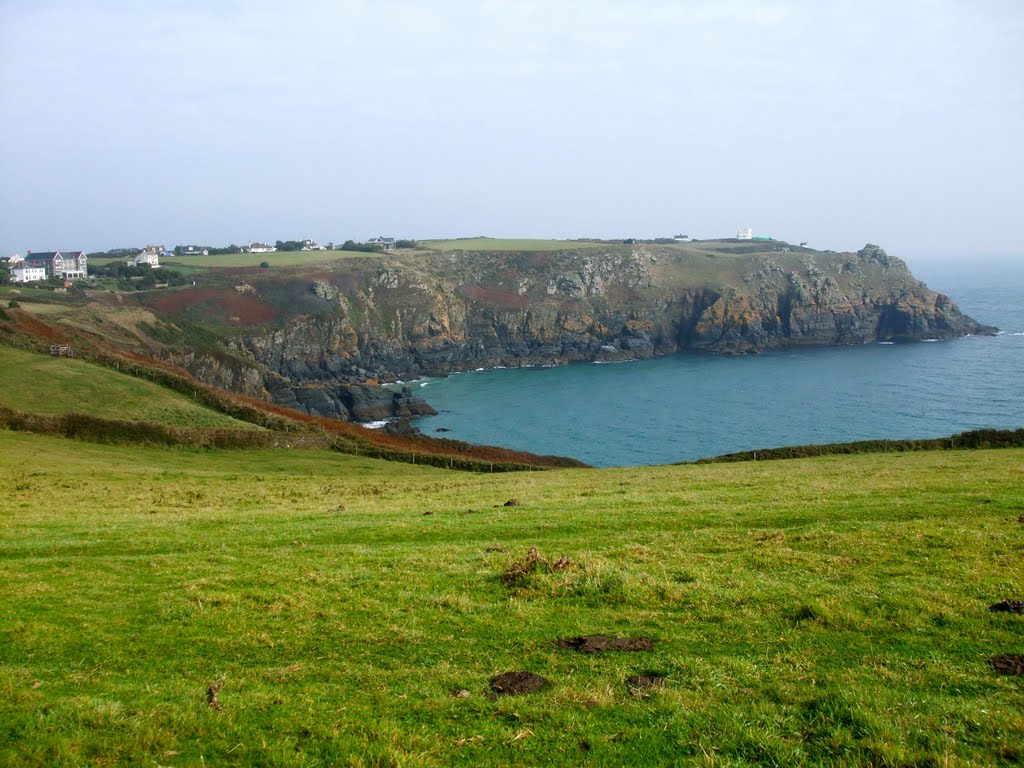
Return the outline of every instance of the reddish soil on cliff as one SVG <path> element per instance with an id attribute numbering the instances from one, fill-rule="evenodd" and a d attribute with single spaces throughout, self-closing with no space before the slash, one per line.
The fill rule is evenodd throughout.
<path id="1" fill-rule="evenodd" d="M 242 292 L 229 288 L 186 288 L 150 298 L 145 302 L 148 306 L 160 312 L 173 315 L 179 314 L 186 309 L 198 310 L 203 317 L 227 323 L 236 323 L 242 325 L 255 325 L 271 321 L 278 316 L 278 310 L 251 293 Z"/>

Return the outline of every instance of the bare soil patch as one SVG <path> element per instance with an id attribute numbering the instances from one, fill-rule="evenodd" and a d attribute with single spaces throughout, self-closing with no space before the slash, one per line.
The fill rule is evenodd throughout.
<path id="1" fill-rule="evenodd" d="M 554 562 L 549 561 L 540 555 L 537 547 L 531 547 L 524 559 L 515 561 L 506 569 L 501 578 L 502 582 L 509 586 L 514 586 L 541 567 L 545 568 L 550 572 L 565 570 L 572 565 L 571 559 L 564 555 Z"/>
<path id="2" fill-rule="evenodd" d="M 643 637 L 611 637 L 603 635 L 593 635 L 591 636 L 581 636 L 561 639 L 557 642 L 561 647 L 578 651 L 582 653 L 595 653 L 607 651 L 652 651 L 654 647 L 654 639 Z"/>
<path id="3" fill-rule="evenodd" d="M 658 675 L 635 675 L 626 678 L 626 684 L 630 691 L 635 694 L 642 693 L 653 689 L 664 688 L 666 684 L 665 677 Z"/>
<path id="4" fill-rule="evenodd" d="M 1002 654 L 991 657 L 988 661 L 989 665 L 998 673 L 1008 675 L 1015 675 L 1020 676 L 1024 675 L 1024 655 L 1014 654 Z"/>
<path id="5" fill-rule="evenodd" d="M 521 694 L 533 692 L 550 685 L 550 681 L 539 675 L 528 672 L 516 671 L 501 674 L 491 679 L 490 684 L 491 689 L 499 694 Z"/>
<path id="6" fill-rule="evenodd" d="M 993 612 L 1006 612 L 1018 614 L 1024 613 L 1024 600 L 1016 599 L 1006 599 L 989 607 L 989 610 Z"/>

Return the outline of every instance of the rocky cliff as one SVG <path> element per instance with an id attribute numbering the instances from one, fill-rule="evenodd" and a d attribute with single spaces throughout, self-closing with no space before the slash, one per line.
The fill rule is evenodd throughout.
<path id="1" fill-rule="evenodd" d="M 240 327 L 230 342 L 232 356 L 260 372 L 262 395 L 309 412 L 362 420 L 426 412 L 429 407 L 409 394 L 374 388 L 375 380 L 394 380 L 485 367 L 636 359 L 688 350 L 743 354 L 783 346 L 857 344 L 879 341 L 908 341 L 994 332 L 961 313 L 949 297 L 933 292 L 913 277 L 905 264 L 872 244 L 855 253 L 818 252 L 781 243 L 754 245 L 720 241 L 679 246 L 593 246 L 558 252 L 507 252 L 421 251 L 338 262 L 331 271 L 251 281 L 251 294 L 275 311 L 275 322 Z"/>

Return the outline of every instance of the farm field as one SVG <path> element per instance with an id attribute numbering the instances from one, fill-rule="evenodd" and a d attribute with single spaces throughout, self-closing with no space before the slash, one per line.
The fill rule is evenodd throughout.
<path id="1" fill-rule="evenodd" d="M 375 254 L 335 250 L 324 251 L 299 251 L 264 253 L 251 253 L 172 257 L 163 262 L 169 266 L 216 267 L 256 267 L 266 261 L 271 267 L 280 266 L 297 266 L 323 264 L 351 258 L 359 258 Z"/>
<path id="2" fill-rule="evenodd" d="M 1024 616 L 990 612 L 989 605 L 1024 592 L 1024 450 L 869 455 L 741 464 L 477 475 L 313 451 L 204 451 L 106 446 L 0 431 L 0 764 L 15 766 L 104 764 L 215 765 L 1015 765 L 1024 757 L 1023 678 L 999 675 L 986 662 L 997 653 L 1024 653 Z M 654 650 L 581 653 L 558 640 L 596 634 L 652 638 Z M 491 694 L 487 681 L 509 670 L 542 674 L 551 685 L 521 696 Z M 659 677 L 653 688 L 628 687 L 629 676 Z"/>
<path id="3" fill-rule="evenodd" d="M 513 251 L 548 251 L 571 250 L 594 247 L 603 247 L 602 243 L 580 242 L 564 240 L 526 239 L 508 239 L 481 237 L 479 238 L 465 238 L 449 240 L 436 240 L 420 241 L 420 247 L 434 250 Z"/>
<path id="4" fill-rule="evenodd" d="M 253 425 L 230 417 L 193 401 L 187 397 L 153 383 L 78 359 L 51 357 L 0 345 L 0 370 L 3 374 L 0 389 L 0 406 L 32 414 L 53 415 L 76 413 L 112 419 L 147 421 L 174 426 L 237 429 L 257 429 Z"/>

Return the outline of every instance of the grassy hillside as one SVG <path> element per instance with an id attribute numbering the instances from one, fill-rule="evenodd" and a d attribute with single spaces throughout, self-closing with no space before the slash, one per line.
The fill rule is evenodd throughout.
<path id="1" fill-rule="evenodd" d="M 106 447 L 0 431 L 0 765 L 527 765 L 1012 765 L 1023 759 L 1024 691 L 1019 678 L 998 676 L 985 662 L 995 653 L 1024 653 L 1024 617 L 987 611 L 989 604 L 1024 593 L 1024 450 L 829 457 L 780 462 L 482 476 L 311 451 L 192 451 Z M 559 637 L 597 633 L 652 637 L 655 650 L 586 655 L 557 646 Z M 551 687 L 523 697 L 492 697 L 487 688 L 489 677 L 514 669 L 549 677 Z M 633 694 L 623 679 L 645 673 L 665 676 L 665 687 Z M 521 567 L 531 546 L 543 557 L 534 573 Z M 572 563 L 555 571 L 548 567 L 564 554 Z"/>
<path id="2" fill-rule="evenodd" d="M 0 345 L 0 406 L 31 414 L 55 415 L 73 412 L 113 419 L 148 421 L 175 426 L 190 427 L 239 429 L 254 429 L 253 425 L 227 416 L 159 385 L 81 360 L 46 356 Z"/>

